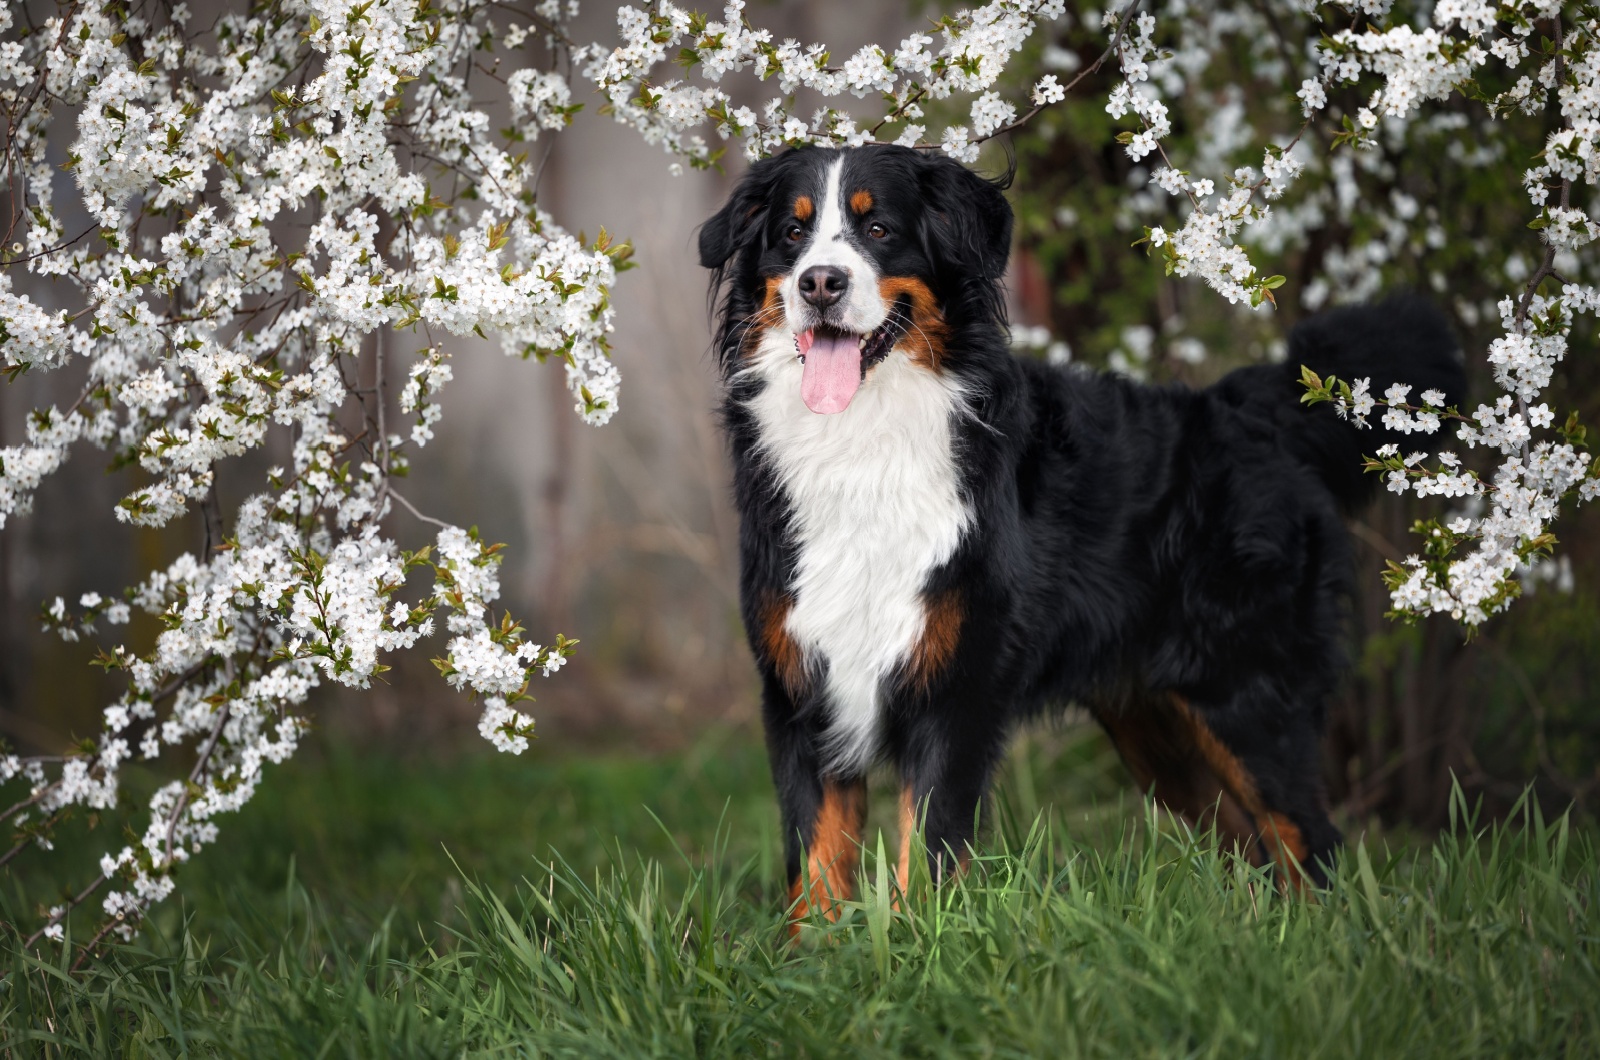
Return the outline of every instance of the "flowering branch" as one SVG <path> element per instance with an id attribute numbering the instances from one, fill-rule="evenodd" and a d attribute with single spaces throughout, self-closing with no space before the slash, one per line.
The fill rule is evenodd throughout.
<path id="1" fill-rule="evenodd" d="M 89 592 L 71 609 L 59 598 L 42 615 L 46 627 L 73 641 L 128 622 L 133 607 L 157 616 L 163 629 L 150 652 L 102 648 L 98 664 L 127 676 L 128 691 L 105 710 L 103 731 L 65 755 L 0 755 L 0 783 L 27 786 L 0 817 L 19 837 L 0 865 L 31 845 L 49 849 L 54 828 L 74 806 L 103 811 L 117 803 L 121 766 L 193 746 L 193 766 L 154 794 L 140 840 L 102 858 L 97 881 L 48 914 L 27 942 L 62 937 L 71 910 L 99 894 L 104 917 L 84 955 L 111 933 L 127 936 L 189 858 L 216 837 L 216 819 L 250 799 L 266 765 L 291 755 L 308 726 L 299 709 L 322 681 L 363 688 L 386 670 L 385 654 L 415 646 L 442 619 L 449 637 L 439 661 L 451 685 L 484 699 L 484 736 L 513 753 L 526 748 L 534 723 L 509 705 L 526 698 L 530 676 L 555 673 L 577 642 L 528 643 L 515 623 L 491 621 L 500 548 L 443 522 L 434 543 L 407 552 L 386 535 L 391 479 L 431 437 L 438 407 L 429 400 L 450 376 L 439 344 L 430 344 L 399 405 L 419 418 L 408 439 L 389 434 L 387 373 L 393 334 L 420 326 L 459 335 L 498 332 L 508 353 L 561 362 L 581 417 L 599 425 L 616 413 L 618 376 L 608 357 L 609 289 L 632 249 L 607 237 L 584 246 L 538 207 L 534 169 L 519 145 L 565 127 L 574 111 L 564 77 L 570 46 L 554 12 L 541 13 L 550 68 L 517 70 L 503 79 L 514 124 L 497 140 L 467 89 L 469 69 L 495 35 L 482 2 L 311 0 L 305 7 L 272 3 L 191 34 L 184 5 L 69 6 L 11 40 L 13 6 L 0 11 L 0 102 L 14 215 L 0 259 L 0 366 L 11 380 L 29 371 L 79 371 L 87 382 L 70 408 L 34 411 L 23 444 L 0 447 L 0 524 L 29 510 L 35 488 L 83 442 L 111 450 L 150 477 L 116 506 L 119 520 L 161 527 L 198 505 L 205 545 L 112 600 Z M 233 514 L 217 505 L 217 475 L 276 431 L 289 436 L 293 468 L 275 468 Z M 56 214 L 56 174 L 45 145 L 67 131 L 67 171 L 95 227 L 69 240 Z M 431 569 L 432 592 L 407 594 L 408 575 Z M 353 407 L 364 426 L 351 438 L 340 424 Z"/>
<path id="2" fill-rule="evenodd" d="M 752 27 L 744 16 L 745 0 L 729 0 L 720 22 L 662 0 L 648 8 L 619 8 L 622 46 L 609 49 L 596 45 L 582 51 L 584 76 L 607 96 L 607 112 L 699 169 L 718 164 L 724 149 L 712 150 L 698 129 L 709 123 L 722 140 L 743 141 L 745 157 L 753 160 L 787 146 L 856 146 L 886 142 L 925 149 L 939 148 L 961 161 L 976 161 L 979 144 L 1019 125 L 1066 94 L 1053 75 L 1041 80 L 1034 93 L 1035 111 L 1019 121 L 1016 106 L 991 91 L 1012 55 L 1021 49 L 1038 24 L 1059 19 L 1065 12 L 1064 0 L 997 0 L 936 22 L 943 43 L 935 52 L 931 35 L 911 33 L 892 53 L 873 43 L 860 49 L 841 66 L 830 65 L 826 46 L 787 40 L 775 45 L 771 32 Z M 831 105 L 818 110 L 808 122 L 796 115 L 793 93 L 801 88 L 825 98 L 878 94 L 889 107 L 884 114 L 861 125 L 855 116 Z M 749 107 L 737 106 L 718 85 L 727 74 L 748 70 L 764 81 L 775 76 L 783 95 L 770 99 L 759 116 Z M 947 126 L 937 143 L 925 139 L 924 102 L 945 100 L 957 94 L 972 95 L 971 124 Z M 698 70 L 704 85 L 674 78 L 657 85 L 654 71 L 670 58 L 688 70 Z M 1115 18 L 1116 38 L 1092 70 L 1114 53 L 1139 0 L 1131 0 Z M 902 125 L 902 133 L 891 141 L 879 138 L 884 125 Z"/>
<path id="3" fill-rule="evenodd" d="M 1038 81 L 1031 95 L 1032 108 L 1012 120 L 970 140 L 971 145 L 977 145 L 1021 129 L 1048 108 L 1061 102 L 1086 78 L 1097 73 L 1112 56 L 1120 54 L 1125 33 L 1144 0 L 1130 0 L 1115 18 L 1115 30 L 1110 44 L 1095 60 L 1064 85 L 1059 84 L 1056 75 L 1047 74 Z M 902 111 L 896 107 L 872 129 L 873 135 L 882 124 L 897 121 Z M 942 149 L 942 144 L 924 141 L 914 145 L 920 150 Z M 883 141 L 873 139 L 873 143 L 882 145 Z M 926 93 L 918 93 L 918 100 Z"/>

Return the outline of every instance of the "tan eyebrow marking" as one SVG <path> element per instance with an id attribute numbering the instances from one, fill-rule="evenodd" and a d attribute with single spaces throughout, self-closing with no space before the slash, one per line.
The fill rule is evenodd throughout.
<path id="1" fill-rule="evenodd" d="M 874 202 L 873 196 L 867 189 L 860 189 L 853 193 L 850 199 L 850 205 L 853 212 L 858 215 L 863 215 L 872 209 Z"/>
<path id="2" fill-rule="evenodd" d="M 802 222 L 808 220 L 812 215 L 814 211 L 814 207 L 810 196 L 801 195 L 795 201 L 793 211 L 796 218 Z"/>

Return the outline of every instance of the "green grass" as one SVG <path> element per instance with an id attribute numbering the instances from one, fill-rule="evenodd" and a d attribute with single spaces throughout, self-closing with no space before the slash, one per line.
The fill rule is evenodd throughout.
<path id="1" fill-rule="evenodd" d="M 0 952 L 0 1047 L 11 1055 L 384 1057 L 481 1055 L 1224 1056 L 1600 1056 L 1596 845 L 1591 831 L 1525 808 L 1509 823 L 1476 828 L 1464 814 L 1448 836 L 1394 847 L 1372 839 L 1352 847 L 1320 902 L 1281 897 L 1262 874 L 1116 794 L 1121 781 L 1102 742 L 1070 731 L 1031 741 L 1013 757 L 982 853 L 968 876 L 934 891 L 922 878 L 898 911 L 889 892 L 894 837 L 869 839 L 862 896 L 836 925 L 811 924 L 797 947 L 783 944 L 778 836 L 763 758 L 748 736 L 723 734 L 671 759 L 562 762 L 552 755 L 409 765 L 378 757 L 335 754 L 282 769 L 182 880 L 182 893 L 139 938 L 74 980 L 58 951 Z M 15 916 L 48 897 L 39 865 L 14 876 L 2 915 Z"/>

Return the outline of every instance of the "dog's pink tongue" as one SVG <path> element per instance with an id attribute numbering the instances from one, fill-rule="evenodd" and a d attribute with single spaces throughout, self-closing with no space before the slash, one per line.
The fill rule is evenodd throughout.
<path id="1" fill-rule="evenodd" d="M 851 401 L 861 382 L 861 351 L 856 337 L 821 337 L 808 330 L 800 335 L 798 344 L 804 360 L 801 395 L 807 407 L 815 414 L 832 414 L 842 412 Z"/>

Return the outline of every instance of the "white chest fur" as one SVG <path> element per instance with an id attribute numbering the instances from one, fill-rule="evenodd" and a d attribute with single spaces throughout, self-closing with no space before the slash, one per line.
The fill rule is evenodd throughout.
<path id="1" fill-rule="evenodd" d="M 906 661 L 922 633 L 925 619 L 923 593 L 929 573 L 951 558 L 972 518 L 961 496 L 954 452 L 954 418 L 962 408 L 961 390 L 953 380 L 915 365 L 898 349 L 874 368 L 846 410 L 834 415 L 813 414 L 801 400 L 801 369 L 788 334 L 779 332 L 763 344 L 749 370 L 767 381 L 750 406 L 760 428 L 760 449 L 773 466 L 792 509 L 798 557 L 786 627 L 813 673 L 826 672 L 824 690 L 831 715 L 828 752 L 831 766 L 842 773 L 864 769 L 875 755 L 887 682 Z"/>

